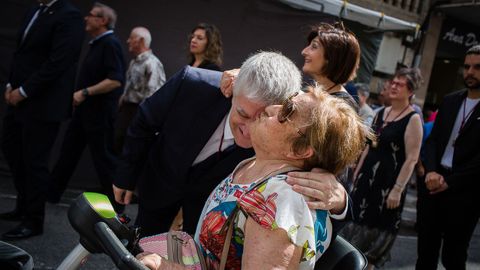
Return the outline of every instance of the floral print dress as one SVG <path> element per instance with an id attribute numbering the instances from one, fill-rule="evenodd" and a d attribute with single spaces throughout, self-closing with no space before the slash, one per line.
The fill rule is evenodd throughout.
<path id="1" fill-rule="evenodd" d="M 303 196 L 293 191 L 290 185 L 286 183 L 286 175 L 282 174 L 271 177 L 260 185 L 255 187 L 255 182 L 245 185 L 233 183 L 233 173 L 219 184 L 209 197 L 201 215 L 195 238 L 204 253 L 208 269 L 218 269 L 226 234 L 221 232 L 222 227 L 238 205 L 241 211 L 234 223 L 234 228 L 226 265 L 226 269 L 241 269 L 241 263 L 244 243 L 246 216 L 247 215 L 263 227 L 270 230 L 277 229 L 285 230 L 292 243 L 303 248 L 301 260 L 299 269 L 313 269 L 316 261 L 324 252 L 329 245 L 331 240 L 332 225 L 327 211 L 309 209 Z M 236 170 L 243 165 L 252 159 L 240 163 Z"/>

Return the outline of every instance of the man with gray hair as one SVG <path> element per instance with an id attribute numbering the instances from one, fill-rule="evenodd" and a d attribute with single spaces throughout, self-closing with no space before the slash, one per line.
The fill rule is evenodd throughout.
<path id="1" fill-rule="evenodd" d="M 359 115 L 367 126 L 371 126 L 375 114 L 372 109 L 367 103 L 367 100 L 369 96 L 369 88 L 367 84 L 362 83 L 358 83 L 354 85 L 357 89 L 357 91 L 359 98 L 359 104 L 360 108 L 359 111 Z"/>
<path id="2" fill-rule="evenodd" d="M 254 155 L 247 124 L 258 116 L 267 105 L 279 104 L 301 88 L 301 74 L 297 67 L 287 58 L 278 53 L 262 52 L 252 56 L 246 60 L 237 79 L 232 100 L 225 98 L 219 88 L 222 73 L 187 66 L 175 75 L 158 91 L 140 105 L 138 112 L 127 134 L 124 150 L 114 183 L 114 191 L 117 202 L 125 204 L 130 203 L 133 189 L 138 188 L 139 209 L 136 223 L 142 227 L 142 235 L 151 235 L 168 231 L 172 222 L 180 207 L 183 207 L 184 231 L 194 233 L 203 206 L 209 194 L 219 182 L 229 175 L 240 161 Z M 329 179 L 334 183 L 323 188 L 322 193 L 328 194 L 330 199 L 325 204 L 331 205 L 332 212 L 339 212 L 345 215 L 346 201 L 345 192 L 331 174 L 311 173 Z"/>
<path id="3" fill-rule="evenodd" d="M 119 108 L 115 128 L 114 148 L 117 153 L 121 154 L 126 131 L 136 112 L 140 103 L 145 99 L 149 97 L 165 83 L 166 78 L 163 65 L 160 61 L 153 53 L 150 46 L 152 40 L 151 35 L 148 29 L 144 27 L 134 27 L 127 41 L 129 51 L 133 56 L 128 68 L 126 75 L 126 80 L 124 92 L 119 100 Z"/>
<path id="4" fill-rule="evenodd" d="M 121 94 L 125 78 L 125 65 L 123 52 L 120 42 L 113 32 L 116 20 L 116 14 L 113 9 L 103 4 L 95 3 L 90 12 L 85 17 L 86 31 L 93 39 L 89 42 L 90 47 L 83 61 L 77 80 L 77 90 L 73 93 L 74 113 L 67 129 L 61 149 L 59 158 L 52 172 L 52 183 L 49 190 L 48 202 L 57 203 L 66 187 L 85 148 L 88 145 L 98 177 L 104 193 L 113 201 L 112 183 L 116 165 L 115 157 L 113 151 L 113 128 L 115 115 L 117 111 L 118 100 Z M 122 211 L 123 206 L 115 205 L 117 211 Z"/>

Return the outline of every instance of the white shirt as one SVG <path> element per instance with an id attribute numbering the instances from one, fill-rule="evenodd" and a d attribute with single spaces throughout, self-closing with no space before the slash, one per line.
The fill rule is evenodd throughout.
<path id="1" fill-rule="evenodd" d="M 234 139 L 229 122 L 230 112 L 229 112 L 220 123 L 219 125 L 213 134 L 199 154 L 196 158 L 192 165 L 195 165 L 203 161 L 213 154 L 218 152 L 221 143 L 221 151 L 225 150 L 225 149 L 234 144 Z M 223 142 L 221 142 L 222 138 L 223 133 Z"/>
<path id="2" fill-rule="evenodd" d="M 446 168 L 451 169 L 453 160 L 454 150 L 454 143 L 458 136 L 463 118 L 465 116 L 464 125 L 467 121 L 471 114 L 469 114 L 473 109 L 480 101 L 480 99 L 474 99 L 466 98 L 466 103 L 461 105 L 458 114 L 457 112 L 457 117 L 450 136 L 449 141 L 446 147 L 441 160 L 441 165 Z M 465 105 L 465 110 L 463 109 Z"/>

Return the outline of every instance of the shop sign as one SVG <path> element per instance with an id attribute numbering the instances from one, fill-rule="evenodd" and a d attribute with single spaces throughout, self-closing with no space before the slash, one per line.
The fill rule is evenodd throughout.
<path id="1" fill-rule="evenodd" d="M 443 23 L 442 30 L 439 38 L 439 42 L 437 54 L 437 57 L 448 58 L 463 58 L 465 54 L 466 50 L 475 45 L 480 44 L 480 31 L 472 25 L 450 18 L 446 18 Z"/>

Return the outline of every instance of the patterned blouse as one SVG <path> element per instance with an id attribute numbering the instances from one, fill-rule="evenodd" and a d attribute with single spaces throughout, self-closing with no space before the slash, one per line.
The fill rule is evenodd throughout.
<path id="1" fill-rule="evenodd" d="M 241 269 L 241 263 L 243 250 L 246 218 L 244 213 L 266 229 L 282 229 L 286 231 L 292 243 L 303 248 L 299 269 L 314 269 L 315 262 L 324 252 L 329 245 L 331 240 L 332 225 L 327 211 L 313 210 L 309 209 L 303 196 L 293 191 L 290 185 L 285 182 L 287 176 L 282 174 L 271 177 L 262 184 L 254 188 L 255 182 L 246 185 L 233 183 L 233 173 L 219 184 L 209 197 L 202 212 L 196 234 L 195 239 L 200 245 L 205 256 L 208 269 L 218 269 L 226 233 L 219 233 L 224 224 L 237 205 L 242 210 L 234 222 L 234 229 L 227 260 L 226 269 Z M 240 164 L 236 169 L 245 164 L 246 160 Z"/>
<path id="2" fill-rule="evenodd" d="M 145 99 L 150 96 L 164 84 L 166 80 L 166 78 L 163 65 L 157 57 L 149 50 L 132 59 L 126 74 L 126 82 L 124 94 L 125 96 L 125 101 L 139 104 Z"/>

